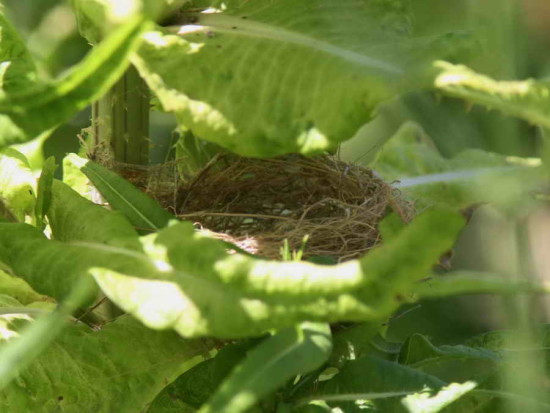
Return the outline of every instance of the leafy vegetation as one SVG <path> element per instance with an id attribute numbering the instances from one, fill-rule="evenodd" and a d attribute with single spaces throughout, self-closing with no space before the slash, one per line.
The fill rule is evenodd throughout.
<path id="1" fill-rule="evenodd" d="M 47 0 L 44 21 L 22 20 L 21 3 L 7 1 L 0 8 L 0 410 L 7 412 L 227 413 L 250 412 L 550 412 L 547 314 L 534 308 L 534 297 L 550 292 L 545 256 L 548 200 L 548 83 L 545 79 L 503 80 L 481 57 L 497 33 L 484 27 L 422 27 L 422 6 L 404 0 L 127 0 L 73 0 L 69 3 Z M 231 230 L 219 234 L 181 212 L 189 193 L 178 184 L 199 185 L 197 178 L 233 159 L 280 157 L 290 163 L 298 157 L 323 155 L 326 163 L 353 150 L 359 141 L 363 146 L 338 173 L 361 184 L 353 164 L 369 157 L 360 179 L 376 180 L 380 193 L 391 207 L 375 225 L 375 238 L 363 257 L 337 262 L 329 255 L 308 256 L 308 240 L 316 235 L 314 227 L 297 250 L 281 238 L 281 260 L 269 259 L 237 241 Z M 458 153 L 446 153 L 441 134 L 465 139 L 475 126 L 488 133 L 500 130 L 477 105 L 501 111 L 499 122 L 511 122 L 521 139 L 541 140 L 524 151 L 471 145 Z M 434 301 L 455 303 L 452 312 L 476 327 L 448 342 L 432 336 L 418 317 L 405 334 L 395 333 L 397 323 Z M 507 311 L 488 332 L 455 296 L 497 295 Z M 92 48 L 58 74 L 55 64 L 37 57 L 36 46 L 48 42 L 52 51 L 84 38 Z M 272 216 L 241 211 L 241 231 L 260 220 L 285 221 L 293 194 L 280 192 Z M 69 125 L 92 105 L 91 120 L 79 134 L 80 149 L 69 146 L 77 134 Z M 463 246 L 472 240 L 472 231 L 478 231 L 487 264 L 464 265 L 480 254 Z M 306 211 L 322 204 L 350 214 L 337 200 L 321 200 Z M 456 112 L 457 98 L 475 107 L 470 115 Z M 453 314 L 444 314 L 439 329 L 454 330 Z M 55 22 L 70 23 L 74 30 L 56 34 Z M 59 154 L 47 147 L 65 133 Z M 152 155 L 164 146 L 162 166 Z M 359 208 L 372 208 L 371 200 L 363 196 Z M 438 105 L 432 101 L 432 93 L 446 96 Z M 171 119 L 165 128 L 158 119 Z"/>

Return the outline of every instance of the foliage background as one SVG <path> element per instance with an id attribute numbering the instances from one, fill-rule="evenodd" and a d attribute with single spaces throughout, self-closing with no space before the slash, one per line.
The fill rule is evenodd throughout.
<path id="1" fill-rule="evenodd" d="M 544 78 L 550 76 L 550 55 L 546 52 L 550 42 L 550 6 L 546 0 L 461 0 L 414 0 L 413 5 L 415 35 L 427 37 L 436 33 L 456 31 L 481 33 L 484 54 L 476 55 L 469 63 L 473 69 L 499 80 L 531 78 Z M 384 104 L 378 117 L 358 133 L 356 137 L 341 146 L 340 155 L 345 160 L 367 165 L 375 158 L 375 152 L 371 149 L 382 144 L 393 135 L 404 122 L 411 120 L 419 123 L 443 155 L 450 158 L 469 148 L 478 148 L 507 155 L 534 156 L 541 142 L 538 129 L 524 122 L 481 107 L 469 107 L 461 101 L 436 95 L 432 92 L 414 92 Z M 30 50 L 39 61 L 41 73 L 53 77 L 80 60 L 91 47 L 78 33 L 74 14 L 67 2 L 56 0 L 38 0 L 32 1 L 4 0 L 8 15 L 26 39 Z M 425 302 L 403 312 L 403 316 L 392 321 L 388 335 L 397 340 L 402 340 L 414 332 L 424 333 L 432 337 L 436 343 L 460 342 L 476 333 L 505 327 L 502 299 L 492 296 L 474 296 Z M 509 250 L 514 250 L 512 229 L 502 225 L 503 218 L 488 208 L 482 208 L 474 214 L 472 223 L 459 241 L 453 262 L 454 269 L 483 270 L 502 270 L 510 267 L 504 257 L 510 257 Z M 36 158 L 36 166 L 40 165 L 41 160 L 53 155 L 60 161 L 66 152 L 77 151 L 80 144 L 77 137 L 81 130 L 89 125 L 90 110 L 86 109 L 73 118 L 70 122 L 58 128 L 44 145 L 41 157 Z M 162 162 L 166 157 L 174 124 L 172 116 L 153 111 L 150 132 L 154 145 L 151 154 L 153 162 Z M 538 311 L 544 320 L 545 311 L 542 305 Z M 545 223 L 547 218 L 541 213 L 538 220 Z"/>
<path id="2" fill-rule="evenodd" d="M 450 159 L 467 149 L 477 148 L 506 155 L 537 156 L 541 143 L 540 131 L 532 125 L 480 107 L 468 107 L 462 101 L 443 97 L 430 92 L 417 92 L 405 95 L 384 104 L 377 119 L 359 132 L 355 138 L 340 147 L 340 156 L 346 160 L 368 165 L 376 160 L 378 148 L 407 121 L 415 121 L 421 128 L 414 131 L 419 137 L 429 136 L 442 155 Z M 489 0 L 481 2 L 473 0 L 456 1 L 416 0 L 413 4 L 415 15 L 415 35 L 430 36 L 436 33 L 454 31 L 475 32 L 480 35 L 483 53 L 471 56 L 470 67 L 499 80 L 548 77 L 550 68 L 547 50 L 549 42 L 550 5 L 544 0 Z M 515 316 L 509 312 L 518 305 L 507 298 L 488 296 L 466 297 L 424 302 L 402 310 L 389 324 L 388 338 L 401 341 L 415 333 L 426 334 L 436 344 L 461 343 L 473 335 L 486 331 L 510 327 Z M 26 39 L 31 51 L 40 63 L 39 71 L 52 78 L 80 60 L 89 49 L 89 45 L 78 35 L 73 13 L 65 2 L 47 0 L 28 2 L 5 0 L 9 14 Z M 486 206 L 475 211 L 468 229 L 461 235 L 452 264 L 454 270 L 484 271 L 513 274 L 521 267 L 522 253 L 518 247 L 518 228 L 510 223 L 505 212 Z M 53 155 L 60 161 L 66 152 L 77 151 L 80 143 L 76 137 L 89 124 L 90 110 L 84 110 L 66 124 L 57 129 L 31 160 L 37 169 L 48 156 Z M 541 210 L 530 213 L 523 223 L 533 249 L 530 253 L 541 277 L 547 275 L 544 255 L 547 247 L 544 234 L 550 229 L 550 218 L 547 212 Z M 154 112 L 150 133 L 153 140 L 152 162 L 161 162 L 166 158 L 174 125 L 172 117 Z M 545 301 L 527 303 L 532 314 L 536 314 L 537 322 L 549 322 Z"/>

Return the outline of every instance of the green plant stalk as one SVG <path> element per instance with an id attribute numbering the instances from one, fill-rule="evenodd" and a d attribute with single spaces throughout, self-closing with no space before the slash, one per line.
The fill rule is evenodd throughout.
<path id="1" fill-rule="evenodd" d="M 544 367 L 536 354 L 526 352 L 520 357 L 507 355 L 503 376 L 504 383 L 506 391 L 514 394 L 518 394 L 531 400 L 547 404 L 549 400 L 548 395 L 541 394 L 540 385 L 543 381 L 545 376 Z M 537 344 L 533 335 L 534 328 L 535 310 L 533 306 L 533 295 L 515 296 L 503 298 L 504 309 L 507 314 L 508 322 L 512 330 L 516 331 L 516 335 L 506 340 L 505 347 L 510 348 L 536 348 Z M 516 229 L 515 234 L 518 259 L 517 265 L 522 274 L 532 274 L 533 268 L 530 254 L 531 248 L 529 242 L 526 219 L 522 217 L 516 217 L 515 225 Z M 509 400 L 506 408 L 509 413 L 520 411 L 523 405 L 516 400 Z M 530 412 L 537 413 L 547 411 L 544 407 L 533 406 Z"/>
<path id="2" fill-rule="evenodd" d="M 149 90 L 134 67 L 130 67 L 117 83 L 99 100 L 92 105 L 92 127 L 95 147 L 109 147 L 114 161 L 124 163 L 138 165 L 147 165 L 149 158 L 149 101 L 150 95 Z"/>

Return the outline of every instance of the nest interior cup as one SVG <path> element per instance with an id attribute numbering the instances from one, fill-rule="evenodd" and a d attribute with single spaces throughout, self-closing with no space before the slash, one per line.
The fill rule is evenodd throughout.
<path id="1" fill-rule="evenodd" d="M 287 155 L 270 159 L 244 158 L 226 154 L 217 157 L 185 184 L 180 186 L 171 209 L 175 210 L 180 218 L 192 221 L 202 230 L 210 232 L 214 236 L 233 243 L 253 254 L 272 259 L 281 258 L 281 250 L 286 240 L 290 250 L 302 250 L 304 258 L 326 258 L 338 262 L 360 257 L 380 243 L 378 222 L 393 209 L 406 223 L 412 218 L 413 210 L 411 204 L 403 200 L 395 189 L 376 176 L 372 170 L 341 161 L 332 156 L 309 158 L 298 155 Z"/>

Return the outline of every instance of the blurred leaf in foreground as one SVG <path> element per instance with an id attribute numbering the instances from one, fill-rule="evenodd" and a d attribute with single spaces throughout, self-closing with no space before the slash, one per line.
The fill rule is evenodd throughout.
<path id="1" fill-rule="evenodd" d="M 502 206 L 513 208 L 520 204 L 524 204 L 534 199 L 532 192 L 543 187 L 546 175 L 539 159 L 510 157 L 474 149 L 465 150 L 451 159 L 446 159 L 437 151 L 436 147 L 417 124 L 410 122 L 403 125 L 396 134 L 384 147 L 372 167 L 388 181 L 394 181 L 394 187 L 398 188 L 411 199 L 415 201 L 420 208 L 437 205 L 444 205 L 455 208 L 463 208 L 485 202 L 496 203 Z"/>
<path id="2" fill-rule="evenodd" d="M 491 109 L 497 109 L 509 115 L 518 117 L 532 124 L 546 128 L 550 128 L 550 82 L 532 79 L 521 81 L 498 81 L 486 76 L 479 74 L 463 65 L 455 65 L 445 62 L 437 62 L 436 66 L 440 71 L 435 80 L 435 86 L 444 93 L 454 97 L 463 99 L 473 104 L 479 104 Z"/>

